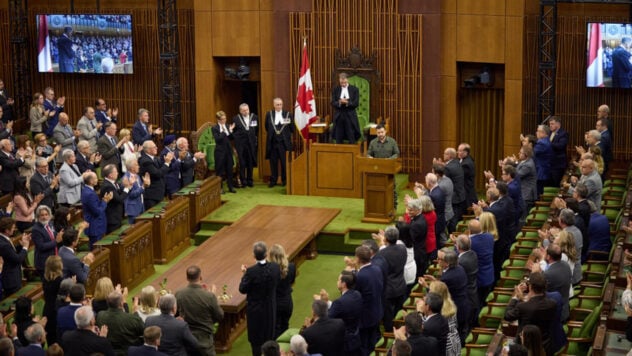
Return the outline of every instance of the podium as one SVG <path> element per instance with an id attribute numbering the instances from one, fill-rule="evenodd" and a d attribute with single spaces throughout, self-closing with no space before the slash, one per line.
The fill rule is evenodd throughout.
<path id="1" fill-rule="evenodd" d="M 364 213 L 363 222 L 372 223 L 382 223 L 386 224 L 391 223 L 395 215 L 394 204 L 395 174 L 401 170 L 401 160 L 397 159 L 379 159 L 373 158 L 357 157 L 357 170 L 361 173 L 363 178 Z"/>

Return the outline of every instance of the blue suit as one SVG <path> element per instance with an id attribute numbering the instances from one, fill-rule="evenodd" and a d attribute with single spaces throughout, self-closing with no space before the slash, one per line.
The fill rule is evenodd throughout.
<path id="1" fill-rule="evenodd" d="M 537 184 L 538 194 L 543 194 L 543 186 L 550 184 L 551 176 L 551 165 L 553 157 L 553 150 L 550 141 L 548 137 L 543 137 L 545 138 L 538 139 L 533 149 L 534 155 L 534 160 L 536 165 L 537 177 Z"/>
<path id="2" fill-rule="evenodd" d="M 445 216 L 445 210 L 446 198 L 445 194 L 441 188 L 438 185 L 429 192 L 429 196 L 431 199 L 435 208 L 435 212 L 437 216 L 437 219 L 435 225 L 435 234 L 438 242 L 441 234 L 445 232 L 446 226 L 447 224 Z M 439 247 L 438 243 L 437 247 Z"/>
<path id="3" fill-rule="evenodd" d="M 142 146 L 143 143 L 148 140 L 152 140 L 153 136 L 153 135 L 149 133 L 147 129 L 143 127 L 143 124 L 139 121 L 137 120 L 133 126 L 132 133 L 132 139 L 134 144 L 137 144 Z"/>
<path id="4" fill-rule="evenodd" d="M 630 62 L 630 58 L 632 55 L 630 52 L 621 46 L 618 46 L 612 53 L 613 70 L 612 79 L 613 87 L 618 88 L 630 88 L 631 86 L 632 65 Z"/>
<path id="5" fill-rule="evenodd" d="M 503 263 L 509 256 L 511 244 L 515 241 L 515 219 L 513 202 L 510 197 L 506 196 L 500 198 L 488 208 L 483 209 L 490 212 L 495 216 L 499 238 L 494 245 L 494 267 L 496 280 L 500 278 L 500 273 Z"/>
<path id="6" fill-rule="evenodd" d="M 521 183 L 518 177 L 517 177 L 508 183 L 508 195 L 513 201 L 514 206 L 515 222 L 516 226 L 518 226 L 520 218 L 523 216 L 524 211 L 526 208 L 522 195 Z"/>
<path id="7" fill-rule="evenodd" d="M 63 268 L 63 278 L 70 278 L 76 276 L 77 282 L 85 284 L 87 280 L 89 269 L 89 267 L 79 260 L 72 250 L 68 247 L 61 247 L 58 253 L 62 260 Z M 58 340 L 61 335 L 58 334 Z"/>
<path id="8" fill-rule="evenodd" d="M 333 302 L 328 312 L 329 318 L 338 318 L 343 320 L 345 324 L 345 344 L 344 351 L 350 354 L 358 351 L 360 347 L 359 324 L 363 313 L 362 304 L 362 295 L 356 290 L 350 289 Z"/>
<path id="9" fill-rule="evenodd" d="M 74 319 L 74 315 L 75 311 L 81 307 L 81 305 L 67 305 L 60 308 L 57 313 L 57 340 L 62 340 L 63 334 L 68 331 L 74 330 L 77 328 L 76 323 Z M 65 348 L 67 346 L 62 346 Z"/>
<path id="10" fill-rule="evenodd" d="M 559 185 L 562 178 L 567 167 L 568 163 L 566 152 L 566 150 L 568 143 L 568 133 L 564 130 L 560 128 L 555 132 L 552 140 L 550 139 L 551 146 L 553 154 L 551 164 L 552 184 Z"/>
<path id="11" fill-rule="evenodd" d="M 458 326 L 460 335 L 463 335 L 463 331 L 467 328 L 468 320 L 470 313 L 470 306 L 467 291 L 468 278 L 464 268 L 460 265 L 445 270 L 441 277 L 441 281 L 445 283 L 455 304 L 457 307 L 457 314 Z"/>
<path id="12" fill-rule="evenodd" d="M 106 232 L 107 226 L 106 211 L 107 203 L 101 200 L 94 190 L 84 185 L 82 188 L 81 200 L 83 211 L 83 219 L 89 223 L 89 227 L 84 231 L 90 240 L 90 247 L 102 237 Z"/>
<path id="13" fill-rule="evenodd" d="M 612 247 L 612 241 L 610 235 L 610 227 L 609 222 L 606 216 L 596 212 L 591 214 L 589 223 L 588 225 L 589 251 L 600 251 L 609 253 Z"/>
<path id="14" fill-rule="evenodd" d="M 494 238 L 490 233 L 478 233 L 470 236 L 471 246 L 471 250 L 477 254 L 478 262 L 478 266 L 477 283 L 479 287 L 491 286 L 494 282 L 493 254 Z"/>
<path id="15" fill-rule="evenodd" d="M 131 224 L 136 217 L 144 212 L 144 207 L 142 197 L 144 190 L 141 179 L 137 174 L 136 181 L 132 186 L 125 199 L 124 205 L 125 209 L 125 213 L 128 217 Z M 126 171 L 124 177 L 129 179 L 132 173 Z"/>
<path id="16" fill-rule="evenodd" d="M 32 344 L 27 346 L 17 349 L 16 355 L 19 356 L 44 356 L 47 354 L 46 353 L 41 345 L 36 345 Z"/>
<path id="17" fill-rule="evenodd" d="M 158 351 L 154 347 L 143 345 L 140 346 L 130 346 L 127 353 L 128 356 L 167 356 L 166 354 Z"/>
<path id="18" fill-rule="evenodd" d="M 55 239 L 55 233 L 53 226 L 49 226 L 53 235 L 53 240 L 46 230 L 44 225 L 39 222 L 35 222 L 32 228 L 32 240 L 35 244 L 34 261 L 36 270 L 43 276 L 45 268 L 46 259 L 50 256 L 55 255 L 58 245 Z"/>
<path id="19" fill-rule="evenodd" d="M 116 123 L 118 118 L 114 117 L 108 117 L 106 112 L 99 110 L 95 110 L 96 121 L 103 124 L 99 132 L 101 136 L 105 134 L 105 123 L 110 122 Z"/>
<path id="20" fill-rule="evenodd" d="M 178 156 L 176 156 L 174 151 L 171 150 L 166 146 L 160 154 L 162 164 L 164 164 L 164 157 L 170 152 L 174 152 L 174 158 L 171 162 L 169 166 L 169 170 L 165 176 L 165 190 L 166 195 L 170 197 L 174 193 L 181 189 L 181 163 L 178 159 Z"/>
<path id="21" fill-rule="evenodd" d="M 601 138 L 598 144 L 601 150 L 604 163 L 604 168 L 602 176 L 602 180 L 604 178 L 607 172 L 609 164 L 613 159 L 612 146 L 612 138 L 609 130 L 605 130 L 601 132 Z"/>
<path id="22" fill-rule="evenodd" d="M 356 275 L 356 287 L 362 296 L 362 308 L 363 312 L 360 321 L 361 354 L 370 354 L 373 350 L 378 337 L 379 332 L 378 327 L 383 315 L 382 297 L 383 291 L 383 274 L 381 269 L 377 266 L 369 264 L 359 269 Z"/>
<path id="23" fill-rule="evenodd" d="M 59 113 L 63 112 L 63 108 L 48 100 L 44 100 L 44 106 L 45 110 L 49 110 L 50 112 L 54 112 L 54 116 L 50 116 L 46 123 L 47 127 L 44 133 L 45 133 L 48 138 L 52 137 L 54 128 L 57 126 L 59 118 Z"/>

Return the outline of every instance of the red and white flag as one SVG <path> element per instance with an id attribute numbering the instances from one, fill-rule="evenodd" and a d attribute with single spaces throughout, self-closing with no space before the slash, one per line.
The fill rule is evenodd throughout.
<path id="1" fill-rule="evenodd" d="M 308 139 L 309 131 L 309 125 L 313 123 L 317 119 L 316 108 L 311 78 L 309 62 L 308 58 L 306 41 L 304 41 L 303 47 L 299 81 L 298 82 L 298 88 L 295 106 L 295 124 L 300 131 L 304 139 Z"/>
<path id="2" fill-rule="evenodd" d="M 590 30 L 590 37 L 587 65 L 587 71 L 586 75 L 588 87 L 604 87 L 603 74 L 603 52 L 601 30 L 601 25 L 598 23 L 592 23 Z"/>
<path id="3" fill-rule="evenodd" d="M 38 68 L 40 72 L 53 72 L 50 48 L 50 39 L 47 24 L 47 15 L 39 15 L 38 38 Z"/>

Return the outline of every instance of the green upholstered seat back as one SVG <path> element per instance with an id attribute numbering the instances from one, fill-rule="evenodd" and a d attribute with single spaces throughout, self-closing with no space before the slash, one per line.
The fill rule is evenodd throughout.
<path id="1" fill-rule="evenodd" d="M 216 144 L 211 130 L 211 125 L 205 130 L 203 131 L 199 137 L 198 141 L 198 145 L 197 149 L 205 154 L 208 167 L 208 169 L 213 170 L 214 168 L 214 153 Z"/>
<path id="2" fill-rule="evenodd" d="M 348 78 L 349 83 L 357 87 L 359 91 L 360 101 L 359 99 L 359 104 L 356 110 L 360 129 L 362 130 L 367 127 L 370 121 L 370 100 L 371 90 L 369 81 L 359 76 L 355 75 Z"/>

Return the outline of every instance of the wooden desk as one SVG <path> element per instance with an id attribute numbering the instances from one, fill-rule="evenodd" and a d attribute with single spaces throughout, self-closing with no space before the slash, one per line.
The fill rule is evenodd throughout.
<path id="1" fill-rule="evenodd" d="M 621 298 L 625 288 L 620 288 L 616 287 L 610 300 L 610 310 L 608 311 L 606 325 L 608 329 L 613 330 L 625 330 L 627 325 L 627 315 L 625 311 L 624 306 L 620 304 Z M 604 299 L 608 298 L 608 296 L 605 296 Z"/>
<path id="2" fill-rule="evenodd" d="M 198 229 L 198 222 L 221 206 L 221 187 L 222 181 L 220 177 L 212 176 L 202 181 L 198 180 L 183 188 L 174 195 L 187 198 L 189 202 L 190 224 L 190 230 L 193 235 Z"/>
<path id="3" fill-rule="evenodd" d="M 593 355 L 597 356 L 616 355 L 627 355 L 632 348 L 632 343 L 626 339 L 625 332 L 607 329 L 605 325 L 600 325 L 597 329 L 593 344 Z"/>
<path id="4" fill-rule="evenodd" d="M 179 197 L 167 202 L 164 201 L 137 217 L 136 222 L 149 221 L 152 225 L 152 234 L 155 264 L 164 264 L 169 262 L 190 246 L 190 221 L 189 200 L 183 197 Z"/>
<path id="5" fill-rule="evenodd" d="M 110 253 L 109 249 L 105 248 L 97 248 L 92 251 L 95 256 L 95 260 L 90 266 L 90 267 L 85 287 L 87 295 L 93 295 L 97 280 L 103 277 L 111 277 L 110 258 Z"/>
<path id="6" fill-rule="evenodd" d="M 115 286 L 119 283 L 130 290 L 134 288 L 155 272 L 153 250 L 152 227 L 150 221 L 140 221 L 132 225 L 125 225 L 105 237 L 96 244 L 98 246 L 106 247 L 110 250 L 111 272 L 111 278 Z"/>

